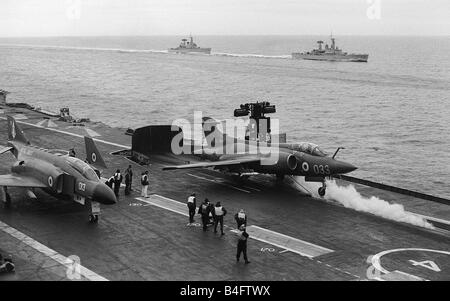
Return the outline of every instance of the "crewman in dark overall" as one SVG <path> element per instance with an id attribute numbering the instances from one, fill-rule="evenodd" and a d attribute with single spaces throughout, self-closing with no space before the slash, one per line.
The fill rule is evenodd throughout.
<path id="1" fill-rule="evenodd" d="M 119 196 L 119 192 L 120 186 L 122 182 L 123 178 L 121 174 L 119 168 L 114 175 L 114 192 L 117 198 Z"/>
<path id="2" fill-rule="evenodd" d="M 208 219 L 209 217 L 208 221 L 208 225 L 214 225 L 215 221 L 215 211 L 214 207 L 215 208 L 214 204 L 212 204 L 209 200 L 208 202 L 208 206 L 209 212 Z"/>
<path id="3" fill-rule="evenodd" d="M 126 171 L 125 178 L 125 195 L 129 195 L 131 193 L 132 187 L 133 172 L 131 168 L 131 166 L 130 164 Z"/>
<path id="4" fill-rule="evenodd" d="M 242 208 L 238 213 L 234 214 L 236 215 L 234 216 L 237 223 L 237 229 L 240 229 L 241 225 L 247 225 L 247 215 L 246 215 L 244 210 Z"/>
<path id="5" fill-rule="evenodd" d="M 202 204 L 200 206 L 198 210 L 198 213 L 201 214 L 202 219 L 203 231 L 207 232 L 207 227 L 209 219 L 209 214 L 210 212 L 208 204 L 208 199 L 206 198 Z"/>
<path id="6" fill-rule="evenodd" d="M 249 237 L 249 235 L 246 231 L 246 229 L 244 225 L 241 225 L 240 229 L 241 231 L 241 233 L 240 233 L 237 245 L 237 250 L 236 259 L 238 263 L 240 259 L 240 254 L 243 253 L 243 256 L 246 264 L 251 263 L 248 261 L 247 254 L 247 241 Z"/>
<path id="7" fill-rule="evenodd" d="M 189 210 L 189 224 L 195 223 L 194 222 L 194 217 L 196 209 L 196 195 L 197 194 L 193 193 L 188 197 L 187 204 L 187 206 Z"/>
<path id="8" fill-rule="evenodd" d="M 217 226 L 220 222 L 221 234 L 222 235 L 224 235 L 225 234 L 223 230 L 223 219 L 227 212 L 225 208 L 222 206 L 221 206 L 220 202 L 217 202 L 214 209 L 215 210 L 214 219 L 215 220 L 214 227 L 214 233 L 217 233 Z"/>
<path id="9" fill-rule="evenodd" d="M 129 195 L 130 193 L 129 189 L 130 181 L 130 174 L 126 172 L 125 177 L 125 195 Z"/>
<path id="10" fill-rule="evenodd" d="M 69 156 L 72 157 L 76 157 L 75 149 L 73 148 L 72 147 L 69 151 Z"/>

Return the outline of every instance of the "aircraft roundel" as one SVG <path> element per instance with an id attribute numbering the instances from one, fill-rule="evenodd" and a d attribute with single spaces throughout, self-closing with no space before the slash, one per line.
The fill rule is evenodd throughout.
<path id="1" fill-rule="evenodd" d="M 52 176 L 49 176 L 48 179 L 48 183 L 50 187 L 53 187 L 53 180 Z"/>
<path id="2" fill-rule="evenodd" d="M 308 172 L 309 170 L 309 165 L 306 161 L 302 163 L 302 167 L 303 171 Z"/>
<path id="3" fill-rule="evenodd" d="M 94 153 L 92 153 L 91 157 L 93 162 L 97 162 L 96 161 L 97 157 L 96 159 L 96 154 Z"/>

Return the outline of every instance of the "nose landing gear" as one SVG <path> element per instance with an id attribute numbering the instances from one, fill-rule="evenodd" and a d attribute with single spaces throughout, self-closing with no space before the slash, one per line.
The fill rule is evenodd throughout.
<path id="1" fill-rule="evenodd" d="M 100 205 L 98 202 L 92 201 L 91 202 L 91 213 L 89 216 L 89 222 L 92 223 L 98 223 L 98 220 L 100 212 Z"/>

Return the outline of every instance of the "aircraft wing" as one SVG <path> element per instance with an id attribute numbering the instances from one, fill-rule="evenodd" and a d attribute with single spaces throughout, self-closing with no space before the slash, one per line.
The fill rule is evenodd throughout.
<path id="1" fill-rule="evenodd" d="M 19 187 L 40 188 L 45 188 L 48 186 L 34 178 L 26 176 L 23 176 L 15 174 L 8 174 L 6 175 L 0 175 L 0 186 L 15 187 Z"/>
<path id="2" fill-rule="evenodd" d="M 5 146 L 0 146 L 0 154 L 2 154 L 13 149 L 13 147 Z"/>
<path id="3" fill-rule="evenodd" d="M 223 166 L 227 166 L 238 165 L 246 163 L 255 163 L 260 162 L 261 159 L 257 157 L 253 156 L 249 157 L 244 157 L 232 159 L 215 161 L 209 162 L 204 162 L 188 164 L 172 166 L 166 166 L 161 169 L 165 170 L 184 169 L 203 168 L 212 167 Z"/>

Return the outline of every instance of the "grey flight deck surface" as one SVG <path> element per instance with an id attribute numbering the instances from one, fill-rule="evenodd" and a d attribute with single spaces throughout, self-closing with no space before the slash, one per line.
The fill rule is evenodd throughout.
<path id="1" fill-rule="evenodd" d="M 7 141 L 6 114 L 21 114 L 28 118 L 17 120 L 32 143 L 46 148 L 65 149 L 75 148 L 78 158 L 85 159 L 83 137 L 87 131 L 98 134 L 96 143 L 109 168 L 102 173 L 102 177 L 110 177 L 117 168 L 124 170 L 132 163 L 134 174 L 132 195 L 125 197 L 123 188 L 117 205 L 103 207 L 98 224 L 88 224 L 88 210 L 77 203 L 58 200 L 36 189 L 37 200 L 32 200 L 20 189 L 9 188 L 13 205 L 8 209 L 0 207 L 0 254 L 13 254 L 16 265 L 16 273 L 0 275 L 0 280 L 69 280 L 67 258 L 80 258 L 82 280 L 360 280 L 373 279 L 396 280 L 450 280 L 450 236 L 444 231 L 426 229 L 342 207 L 332 202 L 309 197 L 290 183 L 278 183 L 270 176 L 257 176 L 242 184 L 234 183 L 230 177 L 211 170 L 161 171 L 163 165 L 183 162 L 170 158 L 154 156 L 149 167 L 142 166 L 110 153 L 131 145 L 131 137 L 124 134 L 126 129 L 116 129 L 97 122 L 86 123 L 86 127 L 70 126 L 53 118 L 50 127 L 43 114 L 25 109 L 2 107 L 0 111 L 0 140 Z M 214 234 L 210 227 L 205 234 L 201 228 L 199 215 L 195 217 L 197 225 L 188 226 L 186 199 L 191 192 L 197 192 L 197 206 L 206 197 L 214 203 L 220 201 L 228 211 L 224 236 Z M 358 191 L 367 196 L 375 195 L 404 204 L 408 210 L 450 221 L 450 211 L 446 206 L 357 185 Z M 249 266 L 235 260 L 237 236 L 233 231 L 236 227 L 233 216 L 242 207 L 248 214 L 248 231 L 251 237 L 248 243 Z M 150 198 L 144 199 L 139 197 L 140 173 L 146 169 L 150 171 Z M 7 173 L 13 161 L 10 153 L 0 156 L 0 174 Z"/>

